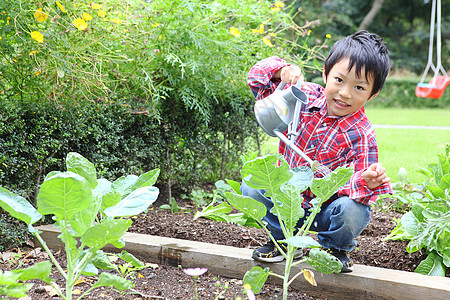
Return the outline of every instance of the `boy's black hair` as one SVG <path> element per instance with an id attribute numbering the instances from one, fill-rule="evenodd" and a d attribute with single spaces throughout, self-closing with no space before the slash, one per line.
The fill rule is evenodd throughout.
<path id="1" fill-rule="evenodd" d="M 356 64 L 356 75 L 360 78 L 362 68 L 365 68 L 365 75 L 366 79 L 370 76 L 374 81 L 374 85 L 371 94 L 371 96 L 375 94 L 381 90 L 383 86 L 389 70 L 390 64 L 388 56 L 388 51 L 383 40 L 377 35 L 364 30 L 361 30 L 340 40 L 335 43 L 330 51 L 328 56 L 325 61 L 324 73 L 327 79 L 330 71 L 334 65 L 343 59 L 347 58 L 351 61 L 348 68 L 349 72 Z"/>

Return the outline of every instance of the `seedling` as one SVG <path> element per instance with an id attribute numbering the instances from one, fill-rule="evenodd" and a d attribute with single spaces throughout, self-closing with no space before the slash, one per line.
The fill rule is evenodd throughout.
<path id="1" fill-rule="evenodd" d="M 304 269 L 294 276 L 290 277 L 291 268 L 305 261 L 317 270 L 323 273 L 339 273 L 343 264 L 335 257 L 320 249 L 320 244 L 310 237 L 306 235 L 316 215 L 320 210 L 322 204 L 327 200 L 343 185 L 348 182 L 352 174 L 352 170 L 345 168 L 338 168 L 324 178 L 316 179 L 311 169 L 307 167 L 297 168 L 290 170 L 286 160 L 280 155 L 270 155 L 245 161 L 241 173 L 243 179 L 248 186 L 257 189 L 266 189 L 266 197 L 271 197 L 274 203 L 273 212 L 277 215 L 286 239 L 277 242 L 287 244 L 287 253 L 276 244 L 286 260 L 284 275 L 274 274 L 269 268 L 263 269 L 258 266 L 254 267 L 244 275 L 244 285 L 249 285 L 254 293 L 258 293 L 261 289 L 270 274 L 283 279 L 283 299 L 287 299 L 289 285 L 301 274 L 307 281 L 315 285 L 314 275 L 312 271 Z M 271 239 L 276 242 L 262 220 L 266 213 L 266 207 L 252 198 L 235 192 L 227 192 L 226 197 L 229 203 L 264 228 Z M 313 206 L 308 217 L 301 228 L 295 229 L 298 220 L 304 216 L 305 212 L 301 205 L 302 201 L 301 193 L 309 187 L 316 197 L 312 202 Z M 310 248 L 309 256 L 293 262 L 294 252 L 299 248 Z"/>
<path id="2" fill-rule="evenodd" d="M 112 183 L 103 178 L 97 179 L 96 171 L 94 165 L 78 153 L 69 153 L 66 158 L 67 171 L 63 172 L 55 171 L 48 173 L 40 189 L 37 199 L 37 210 L 24 198 L 0 187 L 0 206 L 14 217 L 26 223 L 30 231 L 39 241 L 49 256 L 53 264 L 63 277 L 65 282 L 65 294 L 55 285 L 49 277 L 51 269 L 50 262 L 39 263 L 28 269 L 2 273 L 4 277 L 0 277 L 0 294 L 11 296 L 17 288 L 18 282 L 33 279 L 40 279 L 52 285 L 60 296 L 64 299 L 72 299 L 72 290 L 79 277 L 83 274 L 90 276 L 98 274 L 98 269 L 92 262 L 101 254 L 100 250 L 109 243 L 120 249 L 124 246 L 124 242 L 121 238 L 133 221 L 126 218 L 136 215 L 142 212 L 158 198 L 159 189 L 153 186 L 159 175 L 159 169 L 155 169 L 140 176 L 130 175 L 118 179 Z M 59 264 L 33 224 L 41 219 L 45 215 L 53 215 L 55 225 L 61 229 L 60 238 L 64 244 L 67 263 L 66 270 Z M 133 287 L 132 282 L 124 278 L 103 271 L 99 276 L 98 281 L 88 290 L 77 299 L 80 299 L 93 289 L 102 286 L 110 286 L 122 291 Z M 22 294 L 32 287 L 28 284 L 19 285 Z"/>

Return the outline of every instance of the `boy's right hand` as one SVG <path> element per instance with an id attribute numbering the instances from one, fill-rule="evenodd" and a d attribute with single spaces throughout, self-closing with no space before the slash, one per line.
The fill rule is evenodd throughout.
<path id="1" fill-rule="evenodd" d="M 282 82 L 286 84 L 290 84 L 295 85 L 299 81 L 300 81 L 300 85 L 303 85 L 304 78 L 303 77 L 301 70 L 298 66 L 294 65 L 289 65 L 280 69 L 276 72 L 275 73 L 273 77 L 281 79 Z"/>

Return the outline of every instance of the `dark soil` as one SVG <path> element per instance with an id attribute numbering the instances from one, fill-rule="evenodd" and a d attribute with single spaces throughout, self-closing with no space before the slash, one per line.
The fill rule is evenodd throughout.
<path id="1" fill-rule="evenodd" d="M 159 198 L 148 211 L 133 219 L 133 224 L 129 231 L 139 233 L 225 245 L 237 247 L 254 249 L 265 243 L 267 238 L 262 229 L 248 228 L 233 224 L 216 222 L 206 219 L 192 220 L 195 213 L 195 205 L 190 201 L 180 199 L 179 195 L 173 194 L 181 209 L 178 213 L 160 209 L 160 205 L 168 203 L 166 192 L 162 189 Z M 407 242 L 397 241 L 384 242 L 383 240 L 396 225 L 394 218 L 400 218 L 401 214 L 393 212 L 384 212 L 377 210 L 373 210 L 372 219 L 367 227 L 358 238 L 358 248 L 350 254 L 355 263 L 385 268 L 407 271 L 413 271 L 416 267 L 427 255 L 423 251 L 410 254 L 405 251 Z M 186 275 L 182 270 L 182 266 L 153 265 L 136 273 L 132 279 L 135 285 L 133 292 L 125 295 L 123 299 L 195 299 L 194 279 Z M 243 288 L 242 280 L 226 278 L 216 274 L 206 273 L 197 279 L 197 287 L 200 299 L 246 299 Z M 24 254 L 14 262 L 0 258 L 0 269 L 5 270 L 26 267 L 46 258 L 44 253 L 27 252 L 28 257 Z M 29 293 L 29 299 L 54 299 L 45 283 L 37 280 Z M 122 299 L 120 294 L 116 291 L 108 288 L 99 288 L 90 293 L 85 299 Z M 282 299 L 282 287 L 271 284 L 266 284 L 257 298 L 262 299 Z M 73 289 L 83 291 L 97 279 L 86 277 Z M 291 289 L 289 299 L 323 299 L 306 295 Z M 51 277 L 56 279 L 57 285 L 63 289 L 64 285 L 58 272 L 54 271 Z M 64 258 L 62 254 L 56 253 L 57 258 L 63 263 Z M 142 257 L 138 257 L 145 263 L 155 263 Z M 198 267 L 202 266 L 200 261 Z"/>

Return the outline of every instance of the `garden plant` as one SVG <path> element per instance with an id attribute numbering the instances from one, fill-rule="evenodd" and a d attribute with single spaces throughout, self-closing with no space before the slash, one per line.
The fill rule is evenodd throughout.
<path id="1" fill-rule="evenodd" d="M 429 165 L 419 171 L 427 177 L 423 184 L 415 185 L 408 183 L 406 171 L 401 172 L 401 183 L 396 192 L 397 198 L 407 203 L 411 209 L 402 216 L 397 225 L 391 233 L 385 240 L 404 240 L 409 241 L 406 250 L 410 253 L 424 249 L 429 256 L 416 267 L 415 272 L 428 275 L 437 276 L 445 276 L 446 268 L 450 268 L 450 201 L 449 197 L 450 183 L 450 144 L 447 144 L 444 153 L 438 155 L 437 162 L 428 164 Z"/>
<path id="2" fill-rule="evenodd" d="M 320 244 L 307 234 L 312 223 L 322 204 L 327 200 L 343 185 L 351 178 L 352 170 L 348 168 L 338 168 L 324 178 L 315 178 L 312 170 L 308 167 L 295 168 L 290 170 L 286 161 L 281 155 L 269 155 L 262 157 L 257 157 L 253 154 L 248 157 L 244 157 L 244 164 L 241 170 L 242 179 L 252 188 L 267 190 L 265 195 L 274 198 L 273 212 L 277 215 L 286 239 L 277 242 L 287 244 L 287 252 L 279 248 L 286 260 L 284 274 L 274 274 L 269 268 L 263 269 L 257 265 L 244 275 L 244 285 L 249 285 L 254 293 L 258 293 L 261 289 L 270 274 L 283 279 L 283 299 L 287 299 L 289 286 L 298 276 L 303 274 L 304 278 L 312 285 L 316 285 L 313 272 L 307 269 L 303 269 L 291 277 L 291 268 L 301 263 L 306 262 L 319 271 L 325 273 L 339 273 L 342 267 L 342 263 L 332 255 L 320 249 Z M 240 211 L 255 224 L 265 229 L 272 240 L 273 238 L 262 220 L 266 211 L 265 206 L 250 197 L 242 195 L 239 188 L 241 184 L 228 179 L 232 192 L 225 192 L 225 198 L 229 204 Z M 201 212 L 196 215 L 218 220 L 236 222 L 235 214 L 228 214 L 232 209 L 225 201 L 217 205 L 209 205 Z M 301 193 L 308 188 L 317 196 L 313 201 L 313 206 L 308 213 L 301 206 L 302 200 Z M 294 262 L 294 252 L 298 249 L 310 249 L 309 255 Z M 307 213 L 308 217 L 301 228 L 296 228 L 297 221 L 302 217 Z"/>
<path id="3" fill-rule="evenodd" d="M 94 165 L 78 153 L 69 153 L 66 158 L 67 172 L 52 171 L 46 177 L 40 189 L 37 200 L 37 210 L 22 197 L 0 187 L 0 206 L 16 218 L 26 223 L 30 231 L 39 241 L 48 254 L 53 264 L 63 277 L 65 282 L 65 294 L 56 286 L 50 277 L 51 265 L 50 261 L 44 261 L 26 269 L 9 271 L 0 274 L 0 295 L 5 295 L 11 297 L 23 297 L 32 285 L 21 283 L 31 279 L 40 279 L 52 285 L 62 299 L 72 299 L 72 291 L 75 284 L 82 274 L 91 276 L 99 273 L 98 269 L 114 269 L 101 249 L 109 243 L 120 249 L 125 245 L 121 238 L 132 222 L 128 217 L 136 215 L 142 212 L 158 198 L 159 190 L 154 186 L 159 174 L 159 169 L 155 169 L 139 176 L 133 175 L 123 176 L 112 182 L 102 178 L 98 179 Z M 46 215 L 52 215 L 56 225 L 61 231 L 60 239 L 64 244 L 65 257 L 68 263 L 65 269 L 59 264 L 33 224 L 42 219 Z M 134 284 L 126 278 L 132 269 L 137 270 L 143 267 L 133 256 L 126 252 L 122 252 L 119 256 L 134 267 L 128 266 L 117 269 L 121 276 L 106 272 L 101 272 L 96 283 L 78 298 L 79 300 L 93 289 L 102 286 L 110 286 L 122 291 L 130 289 Z"/>

